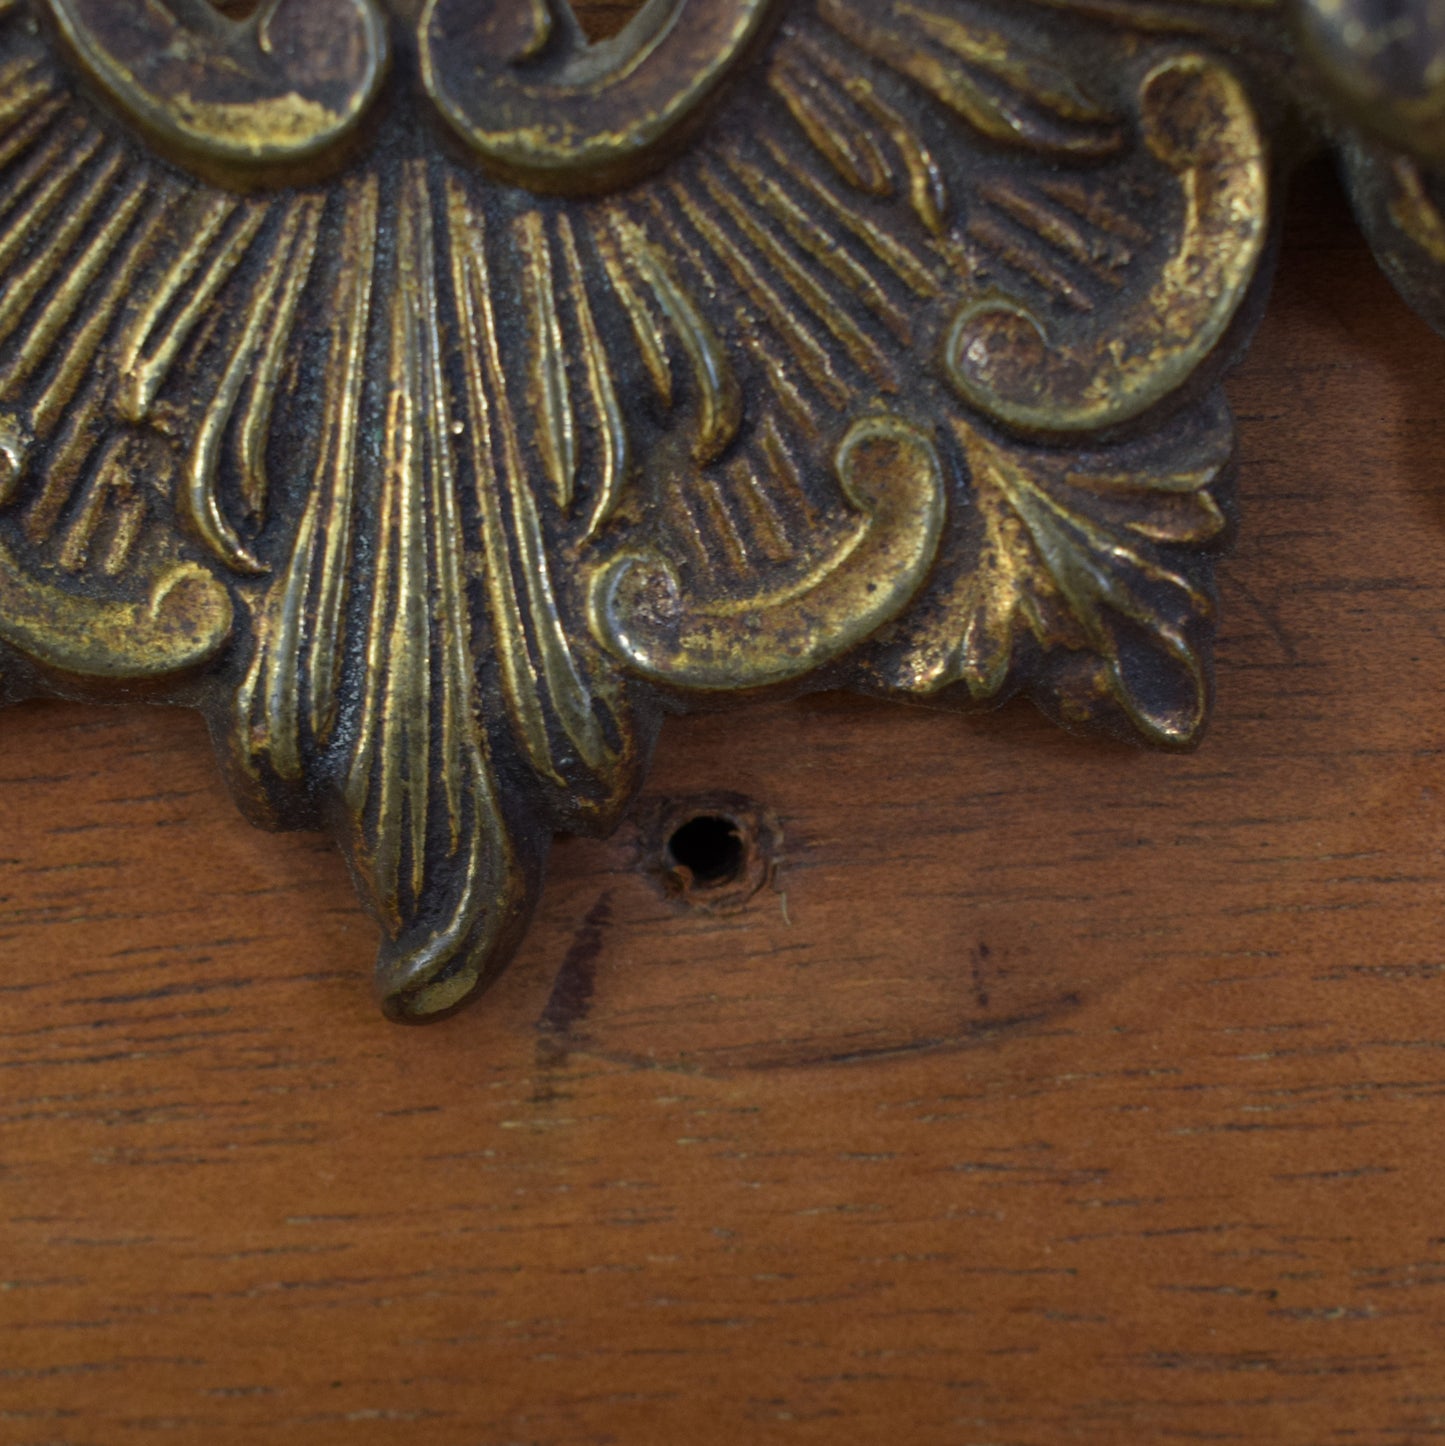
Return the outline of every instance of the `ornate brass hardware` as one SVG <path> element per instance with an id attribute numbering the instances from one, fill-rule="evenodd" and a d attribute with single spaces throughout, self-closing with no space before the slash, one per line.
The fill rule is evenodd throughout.
<path id="1" fill-rule="evenodd" d="M 537 189 L 596 192 L 629 180 L 677 141 L 759 39 L 777 0 L 651 0 L 621 33 L 605 43 L 589 44 L 566 0 L 429 0 L 419 28 L 424 89 L 459 134 L 500 174 Z"/>
<path id="2" fill-rule="evenodd" d="M 1177 748 L 1197 742 L 1209 713 L 1213 556 L 1227 534 L 1232 427 L 1218 385 L 1263 303 L 1279 179 L 1306 134 L 1340 149 L 1365 231 L 1396 283 L 1431 321 L 1445 326 L 1445 221 L 1432 165 L 1445 160 L 1445 31 L 1426 0 L 651 0 L 617 37 L 591 46 L 564 0 L 274 0 L 226 13 L 204 0 L 0 0 L 0 700 L 137 689 L 205 708 L 244 808 L 268 827 L 332 827 L 385 934 L 377 988 L 392 1017 L 430 1019 L 461 1005 L 501 968 L 524 928 L 554 832 L 610 829 L 636 792 L 664 712 L 828 685 L 979 708 L 1025 692 L 1063 723 Z"/>
<path id="3" fill-rule="evenodd" d="M 388 38 L 385 20 L 373 0 L 274 0 L 243 20 L 229 18 L 206 0 L 47 0 L 55 26 L 82 69 L 119 114 L 186 158 L 243 166 L 293 163 L 322 153 L 356 129 L 375 99 L 387 68 Z"/>

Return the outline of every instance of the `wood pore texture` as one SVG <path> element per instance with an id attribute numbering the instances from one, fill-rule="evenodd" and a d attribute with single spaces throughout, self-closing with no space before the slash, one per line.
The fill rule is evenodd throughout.
<path id="1" fill-rule="evenodd" d="M 374 940 L 335 854 L 315 838 L 253 833 L 227 801 L 198 718 L 177 712 L 36 704 L 0 717 L 0 1435 L 3 1446 L 228 1443 L 474 1446 L 748 1442 L 1000 1446 L 1187 1441 L 1401 1446 L 1445 1437 L 1445 718 L 1444 344 L 1409 314 L 1371 264 L 1326 173 L 1314 170 L 1296 190 L 1278 290 L 1257 346 L 1230 386 L 1242 428 L 1242 540 L 1223 568 L 1217 723 L 1196 755 L 1156 756 L 1059 734 L 1023 703 L 981 720 L 828 697 L 670 724 L 639 820 L 608 842 L 561 842 L 532 937 L 502 983 L 470 1013 L 425 1031 L 384 1024 L 366 988 Z M 713 916 L 664 893 L 654 821 L 664 804 L 722 790 L 750 798 L 784 835 L 776 875 L 742 911 Z"/>

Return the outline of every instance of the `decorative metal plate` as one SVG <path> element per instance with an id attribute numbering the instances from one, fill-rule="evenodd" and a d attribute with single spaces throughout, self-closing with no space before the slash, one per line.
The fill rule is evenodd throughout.
<path id="1" fill-rule="evenodd" d="M 267 827 L 332 829 L 384 934 L 377 989 L 390 1016 L 415 1021 L 451 1011 L 495 975 L 523 933 L 554 832 L 609 830 L 635 794 L 664 714 L 772 692 L 841 687 L 970 709 L 1025 692 L 1063 723 L 1178 748 L 1195 743 L 1208 717 L 1213 557 L 1228 532 L 1232 426 L 1218 386 L 1262 305 L 1280 174 L 1319 137 L 1340 142 L 1365 227 L 1398 284 L 1435 322 L 1445 322 L 1445 227 L 1428 164 L 1445 156 L 1445 30 L 1422 0 L 651 0 L 616 38 L 591 45 L 564 0 L 0 0 L 0 702 L 43 694 L 161 699 L 204 709 L 244 810 Z"/>

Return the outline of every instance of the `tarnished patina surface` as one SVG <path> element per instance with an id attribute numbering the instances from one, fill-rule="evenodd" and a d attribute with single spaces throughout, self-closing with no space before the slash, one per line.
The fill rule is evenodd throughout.
<path id="1" fill-rule="evenodd" d="M 1228 533 L 1232 425 L 1218 385 L 1261 307 L 1282 175 L 1315 144 L 1339 145 L 1367 231 L 1395 281 L 1433 322 L 1445 324 L 1445 227 L 1433 165 L 1445 158 L 1445 17 L 1432 0 L 651 0 L 616 37 L 591 44 L 565 0 L 0 0 L 0 700 L 104 692 L 202 707 L 247 814 L 267 826 L 333 830 L 384 933 L 378 992 L 394 1018 L 434 1018 L 466 1000 L 504 964 L 525 925 L 554 833 L 609 830 L 635 795 L 664 714 L 779 691 L 843 687 L 968 709 L 1026 693 L 1065 724 L 1179 748 L 1197 742 L 1209 714 L 1212 558 Z"/>

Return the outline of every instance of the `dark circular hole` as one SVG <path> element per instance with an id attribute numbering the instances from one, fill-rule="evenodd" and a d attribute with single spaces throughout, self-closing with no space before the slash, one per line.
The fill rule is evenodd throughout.
<path id="1" fill-rule="evenodd" d="M 745 844 L 737 821 L 722 815 L 700 815 L 685 822 L 674 831 L 667 842 L 668 861 L 673 867 L 687 869 L 695 884 L 701 886 L 717 886 L 734 882 L 742 876 L 745 866 Z"/>

